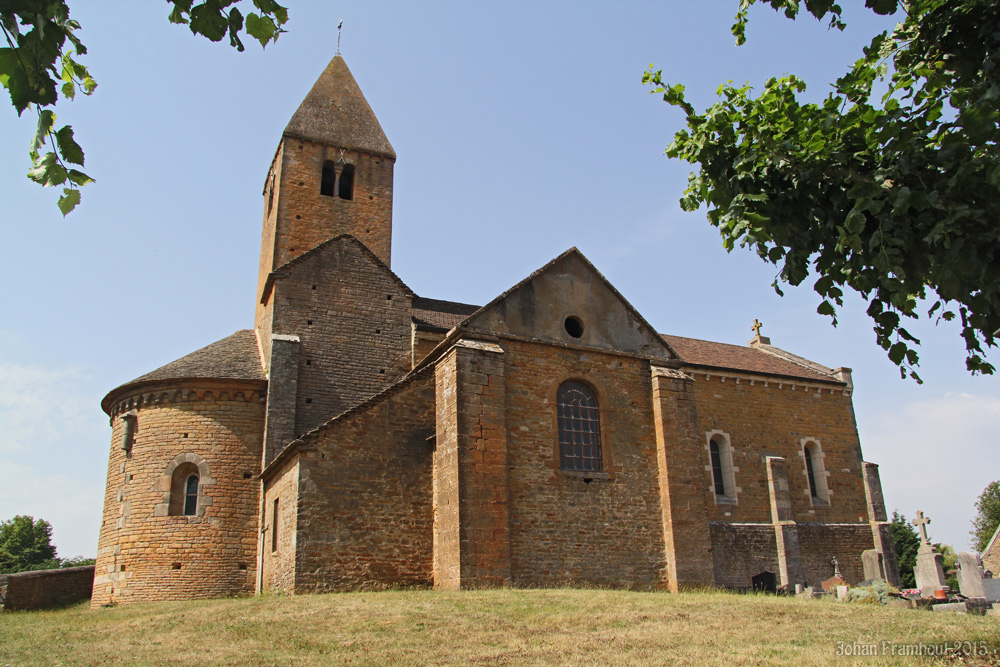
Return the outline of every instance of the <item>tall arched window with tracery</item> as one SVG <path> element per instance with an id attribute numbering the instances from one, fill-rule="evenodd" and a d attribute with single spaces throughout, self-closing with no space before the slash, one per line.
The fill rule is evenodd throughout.
<path id="1" fill-rule="evenodd" d="M 601 447 L 599 405 L 594 391 L 582 382 L 571 380 L 560 385 L 557 396 L 558 431 L 561 469 L 570 471 L 603 472 L 603 460 Z"/>

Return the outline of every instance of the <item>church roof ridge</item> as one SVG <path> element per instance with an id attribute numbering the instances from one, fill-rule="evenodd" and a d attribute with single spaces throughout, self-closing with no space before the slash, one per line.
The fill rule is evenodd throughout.
<path id="1" fill-rule="evenodd" d="M 754 347 L 767 354 L 770 354 L 817 373 L 833 377 L 835 373 L 834 369 L 829 368 L 823 365 L 767 343 L 761 343 Z"/>
<path id="2" fill-rule="evenodd" d="M 241 329 L 228 336 L 203 347 L 112 389 L 102 400 L 101 404 L 106 413 L 110 411 L 111 397 L 126 389 L 141 385 L 176 380 L 238 380 L 263 382 L 267 380 L 262 367 L 255 332 L 251 329 Z"/>
<path id="3" fill-rule="evenodd" d="M 760 374 L 841 385 L 846 384 L 830 371 L 822 373 L 806 364 L 821 368 L 825 367 L 788 353 L 806 363 L 797 363 L 780 355 L 767 352 L 755 347 L 710 341 L 701 339 L 665 334 L 660 334 L 678 354 L 679 359 L 684 365 Z"/>
<path id="4" fill-rule="evenodd" d="M 992 536 L 981 553 L 981 557 L 985 557 L 993 550 L 994 546 L 1000 543 L 1000 525 L 998 525 Z"/>
<path id="5" fill-rule="evenodd" d="M 332 59 L 316 81 L 285 127 L 283 134 L 324 144 L 396 158 L 396 154 L 375 115 L 342 56 L 338 53 Z"/>
<path id="6" fill-rule="evenodd" d="M 651 325 L 595 266 L 587 258 L 576 246 L 572 246 L 506 290 L 476 311 L 461 321 L 458 326 L 466 326 L 473 317 L 499 303 L 535 278 L 548 270 L 557 263 L 572 255 L 578 257 L 605 285 L 622 303 L 625 307 L 643 326 L 647 327 L 650 334 L 655 337 L 660 337 L 664 346 L 674 358 L 678 358 L 677 354 L 666 340 L 662 340 L 662 336 L 656 332 L 656 328 Z"/>
<path id="7" fill-rule="evenodd" d="M 260 473 L 261 478 L 268 477 L 270 471 L 278 469 L 283 461 L 295 450 L 302 446 L 307 445 L 324 431 L 333 425 L 352 415 L 362 411 L 404 388 L 415 380 L 433 371 L 434 365 L 425 365 L 414 369 L 394 383 L 334 416 L 310 430 L 303 433 L 288 443 Z"/>

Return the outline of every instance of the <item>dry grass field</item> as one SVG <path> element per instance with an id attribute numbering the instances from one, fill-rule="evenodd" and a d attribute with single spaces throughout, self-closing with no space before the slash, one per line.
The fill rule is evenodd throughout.
<path id="1" fill-rule="evenodd" d="M 0 663 L 2 667 L 82 665 L 302 667 L 336 665 L 624 665 L 644 667 L 674 665 L 832 665 L 981 664 L 1000 665 L 1000 629 L 1000 619 L 755 595 L 697 592 L 678 595 L 601 590 L 500 590 L 459 592 L 397 591 L 148 604 L 92 610 L 83 605 L 55 611 L 0 614 Z M 842 655 L 844 646 L 858 653 L 875 644 L 879 651 L 904 651 L 957 642 L 975 649 L 988 643 L 991 656 L 958 660 L 907 657 Z"/>

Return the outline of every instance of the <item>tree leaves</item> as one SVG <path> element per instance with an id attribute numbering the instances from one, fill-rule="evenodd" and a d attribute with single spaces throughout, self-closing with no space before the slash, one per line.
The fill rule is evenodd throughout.
<path id="1" fill-rule="evenodd" d="M 32 570 L 42 567 L 59 567 L 55 548 L 51 543 L 52 527 L 46 520 L 35 521 L 31 516 L 19 515 L 8 520 L 0 521 L 0 574 Z"/>
<path id="2" fill-rule="evenodd" d="M 666 154 L 698 165 L 680 202 L 685 211 L 707 205 L 709 221 L 721 231 L 725 248 L 748 247 L 779 268 L 779 281 L 797 285 L 816 274 L 814 289 L 821 298 L 818 313 L 834 318 L 845 288 L 858 292 L 868 301 L 877 343 L 902 372 L 917 380 L 917 340 L 901 326 L 904 319 L 920 317 L 916 306 L 927 297 L 937 302 L 928 315 L 947 305 L 938 319 L 961 319 L 967 366 L 973 373 L 991 374 L 995 368 L 984 359 L 984 349 L 995 346 L 1000 322 L 1000 162 L 1000 20 L 990 0 L 912 0 L 906 18 L 893 33 L 876 35 L 861 57 L 820 104 L 803 104 L 796 98 L 806 87 L 794 74 L 769 80 L 758 94 L 747 86 L 722 85 L 716 103 L 700 114 L 684 98 L 684 86 L 663 82 L 661 73 L 650 68 L 643 77 L 665 101 L 686 113 L 687 128 L 677 133 Z M 812 15 L 840 22 L 840 8 L 831 1 L 804 2 Z M 873 85 L 885 75 L 885 58 L 893 64 L 889 91 L 873 104 Z M 793 18 L 801 10 L 799 1 L 763 0 Z M 880 14 L 892 12 L 897 2 L 868 0 L 865 5 Z M 742 0 L 733 33 L 745 28 L 746 12 L 755 0 Z"/>
<path id="3" fill-rule="evenodd" d="M 27 177 L 45 187 L 66 184 L 57 204 L 64 217 L 79 204 L 81 196 L 78 188 L 92 182 L 92 178 L 81 171 L 69 168 L 67 164 L 84 165 L 84 151 L 75 139 L 73 129 L 68 125 L 53 133 L 55 115 L 52 109 L 61 95 L 63 99 L 74 100 L 78 91 L 90 96 L 98 85 L 85 67 L 75 57 L 86 55 L 87 50 L 75 33 L 81 26 L 70 18 L 66 0 L 0 0 L 0 30 L 8 46 L 0 49 L 0 83 L 7 91 L 19 115 L 31 106 L 38 112 L 38 123 L 28 151 L 33 165 Z M 205 0 L 194 6 L 193 0 L 167 0 L 172 6 L 168 19 L 174 23 L 188 24 L 192 32 L 217 42 L 229 35 L 231 45 L 241 51 L 245 50 L 239 35 L 244 29 L 263 46 L 277 38 L 288 19 L 287 9 L 273 0 L 253 0 L 253 6 L 260 12 L 247 14 L 245 25 L 243 14 L 236 6 L 242 0 Z M 51 147 L 47 153 L 39 154 L 45 146 Z"/>
<path id="4" fill-rule="evenodd" d="M 67 125 L 60 129 L 55 135 L 58 148 L 62 156 L 64 161 L 74 164 L 83 165 L 85 160 L 83 151 L 73 138 L 73 131 L 71 127 Z"/>
<path id="5" fill-rule="evenodd" d="M 973 548 L 977 551 L 984 551 L 1000 523 L 1000 481 L 995 481 L 988 484 L 975 503 L 976 515 L 972 523 L 972 529 L 970 533 Z"/>
<path id="6" fill-rule="evenodd" d="M 246 33 L 261 43 L 262 48 L 271 42 L 276 41 L 279 35 L 285 30 L 281 27 L 288 21 L 287 9 L 273 0 L 254 0 L 253 5 L 260 13 L 249 12 L 245 17 L 238 7 L 229 8 L 240 0 L 205 0 L 197 5 L 193 5 L 193 0 L 168 0 L 173 6 L 168 18 L 172 23 L 187 24 L 193 33 L 202 35 L 214 42 L 221 41 L 228 33 L 231 46 L 242 52 L 245 48 L 240 37 L 245 26 Z"/>
<path id="7" fill-rule="evenodd" d="M 44 3 L 7 3 L 0 6 L 0 27 L 9 46 L 0 50 L 0 80 L 10 95 L 12 103 L 19 114 L 33 106 L 37 109 L 38 120 L 29 150 L 32 166 L 28 173 L 30 179 L 46 187 L 67 184 L 58 205 L 64 216 L 80 202 L 80 193 L 76 188 L 92 181 L 85 173 L 66 168 L 66 163 L 84 165 L 84 152 L 74 138 L 72 128 L 68 125 L 53 133 L 56 116 L 51 108 L 56 102 L 60 93 L 64 98 L 73 99 L 79 87 L 85 95 L 91 94 L 97 85 L 85 67 L 73 57 L 86 54 L 86 49 L 73 32 L 81 26 L 70 18 L 65 0 L 50 0 Z M 39 154 L 46 145 L 52 150 Z"/>

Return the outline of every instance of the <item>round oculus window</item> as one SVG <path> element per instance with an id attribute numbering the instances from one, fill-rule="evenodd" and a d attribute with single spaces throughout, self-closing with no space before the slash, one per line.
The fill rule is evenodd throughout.
<path id="1" fill-rule="evenodd" d="M 566 331 L 572 338 L 580 338 L 583 334 L 584 330 L 584 326 L 581 320 L 575 316 L 570 316 L 565 319 L 564 326 Z"/>

